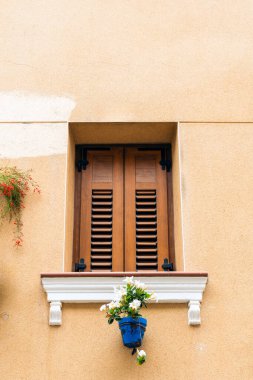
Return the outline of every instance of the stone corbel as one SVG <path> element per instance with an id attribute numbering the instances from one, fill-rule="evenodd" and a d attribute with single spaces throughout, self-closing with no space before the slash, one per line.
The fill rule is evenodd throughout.
<path id="1" fill-rule="evenodd" d="M 199 325 L 201 324 L 200 309 L 200 302 L 198 301 L 190 301 L 188 304 L 189 309 L 188 310 L 188 324 L 191 325 Z"/>
<path id="2" fill-rule="evenodd" d="M 59 301 L 52 301 L 50 302 L 49 319 L 49 325 L 54 326 L 58 326 L 62 324 L 62 303 Z"/>

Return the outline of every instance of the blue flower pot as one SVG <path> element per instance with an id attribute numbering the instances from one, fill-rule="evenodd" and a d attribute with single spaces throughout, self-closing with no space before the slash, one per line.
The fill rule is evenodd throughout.
<path id="1" fill-rule="evenodd" d="M 126 347 L 133 348 L 140 347 L 142 342 L 143 337 L 146 329 L 147 324 L 147 320 L 146 319 L 141 317 L 137 318 L 127 317 L 123 317 L 119 322 L 119 327 L 121 331 L 123 343 Z"/>

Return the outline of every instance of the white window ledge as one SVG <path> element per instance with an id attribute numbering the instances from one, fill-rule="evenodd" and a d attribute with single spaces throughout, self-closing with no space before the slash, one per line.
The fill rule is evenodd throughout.
<path id="1" fill-rule="evenodd" d="M 157 294 L 159 303 L 188 303 L 188 325 L 200 325 L 201 321 L 200 314 L 200 305 L 207 282 L 208 277 L 207 273 L 166 272 L 161 272 L 149 274 L 143 273 L 73 273 L 67 273 L 41 274 L 43 290 L 47 293 L 47 299 L 50 304 L 49 321 L 50 325 L 62 325 L 62 303 L 104 303 L 109 302 L 113 299 L 114 293 L 114 288 L 122 284 L 123 277 L 134 275 L 135 278 L 145 283 L 149 289 Z"/>

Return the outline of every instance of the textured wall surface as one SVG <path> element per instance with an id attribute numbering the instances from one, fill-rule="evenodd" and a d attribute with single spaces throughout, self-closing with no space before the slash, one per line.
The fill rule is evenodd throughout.
<path id="1" fill-rule="evenodd" d="M 143 0 L 31 1 L 1 0 L 0 41 L 1 47 L 0 70 L 0 165 L 16 165 L 23 169 L 33 169 L 33 175 L 43 189 L 41 195 L 29 194 L 23 214 L 25 243 L 19 251 L 12 247 L 12 225 L 4 224 L 0 229 L 0 380 L 107 380 L 116 379 L 179 380 L 253 380 L 252 354 L 253 338 L 252 308 L 253 234 L 253 122 L 253 48 L 253 1 L 243 1 Z M 175 221 L 177 262 L 180 269 L 209 272 L 209 279 L 202 307 L 202 325 L 198 327 L 187 326 L 187 305 L 151 305 L 145 314 L 149 320 L 143 348 L 148 352 L 148 362 L 139 368 L 127 349 L 122 347 L 118 326 L 108 326 L 97 305 L 63 305 L 63 326 L 48 327 L 48 304 L 40 283 L 40 272 L 60 272 L 71 267 L 73 206 L 74 144 L 88 136 L 93 143 L 103 138 L 108 143 L 114 128 L 97 128 L 94 135 L 91 124 L 85 133 L 82 129 L 86 122 L 171 122 L 180 122 L 175 135 L 168 133 L 168 139 L 173 139 Z M 166 125 L 158 131 L 158 123 L 144 131 L 139 124 L 138 131 L 150 141 L 154 136 L 164 139 L 167 135 Z M 127 130 L 124 124 L 121 137 L 125 142 L 136 134 L 134 124 Z M 79 123 L 68 132 L 68 120 Z"/>
<path id="2" fill-rule="evenodd" d="M 226 121 L 252 121 L 253 75 L 253 51 L 252 47 L 253 33 L 253 4 L 252 0 L 218 1 L 183 0 L 179 1 L 169 0 L 106 0 L 74 0 L 34 1 L 2 0 L 0 16 L 0 40 L 1 48 L 0 71 L 0 83 L 3 91 L 22 90 L 53 95 L 65 95 L 74 99 L 78 105 L 72 115 L 73 121 Z"/>
<path id="3" fill-rule="evenodd" d="M 182 198 L 181 212 L 184 250 L 177 253 L 181 258 L 186 270 L 207 270 L 210 276 L 202 307 L 202 326 L 190 328 L 187 324 L 187 305 L 153 305 L 144 313 L 148 318 L 148 325 L 143 348 L 148 352 L 148 361 L 142 368 L 136 365 L 128 350 L 122 346 L 120 333 L 116 325 L 109 326 L 99 310 L 99 305 L 63 305 L 63 325 L 59 327 L 48 327 L 48 305 L 40 283 L 39 272 L 63 271 L 65 235 L 69 238 L 64 222 L 66 201 L 71 202 L 65 191 L 66 172 L 72 173 L 67 163 L 67 128 L 63 123 L 59 130 L 66 139 L 60 155 L 59 147 L 55 146 L 57 154 L 51 154 L 38 157 L 25 157 L 29 150 L 25 145 L 23 157 L 2 160 L 1 164 L 16 164 L 23 168 L 33 168 L 35 178 L 39 181 L 42 188 L 42 195 L 32 195 L 28 198 L 24 212 L 24 228 L 25 240 L 24 247 L 18 251 L 12 248 L 12 226 L 3 225 L 0 234 L 0 334 L 1 338 L 0 353 L 0 375 L 5 380 L 16 380 L 111 379 L 112 375 L 122 379 L 182 379 L 224 380 L 251 380 L 253 375 L 251 348 L 253 343 L 252 304 L 249 297 L 253 290 L 251 277 L 253 262 L 251 253 L 253 216 L 252 207 L 252 168 L 253 124 L 212 124 L 184 123 L 179 126 L 176 150 L 180 155 L 177 171 L 180 167 Z M 42 124 L 29 127 L 44 129 Z"/>

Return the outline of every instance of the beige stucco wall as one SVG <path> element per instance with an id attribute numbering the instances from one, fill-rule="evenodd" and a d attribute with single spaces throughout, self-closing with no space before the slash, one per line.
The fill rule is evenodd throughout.
<path id="1" fill-rule="evenodd" d="M 27 206 L 24 212 L 25 245 L 19 252 L 12 248 L 11 226 L 3 226 L 1 230 L 0 245 L 1 274 L 0 279 L 0 315 L 1 355 L 0 370 L 1 378 L 8 380 L 25 379 L 33 380 L 56 379 L 110 379 L 112 375 L 125 379 L 139 378 L 152 379 L 167 379 L 169 374 L 171 379 L 243 379 L 250 380 L 252 376 L 251 348 L 253 343 L 252 308 L 249 295 L 253 292 L 251 277 L 253 262 L 251 253 L 252 239 L 252 167 L 253 124 L 217 124 L 179 123 L 177 146 L 181 179 L 182 201 L 183 259 L 186 270 L 207 270 L 210 277 L 202 308 L 202 325 L 196 328 L 187 326 L 187 307 L 183 305 L 153 305 L 144 313 L 148 318 L 148 327 L 143 347 L 148 353 L 148 362 L 142 367 L 137 367 L 128 350 L 123 347 L 117 326 L 108 326 L 97 305 L 63 305 L 63 325 L 59 327 L 48 327 L 48 305 L 40 284 L 39 272 L 62 271 L 64 262 L 64 210 L 66 202 L 66 174 L 69 170 L 66 161 L 68 154 L 68 129 L 66 124 L 58 125 L 58 131 L 66 142 L 60 147 L 55 146 L 56 154 L 25 157 L 30 151 L 25 145 L 23 156 L 1 160 L 3 164 L 16 164 L 24 168 L 33 168 L 34 176 L 40 183 L 43 191 L 40 196 L 31 195 L 27 200 Z M 11 125 L 1 125 L 1 133 Z M 43 123 L 38 126 L 43 132 Z M 36 125 L 31 125 L 35 134 Z M 23 132 L 27 135 L 27 124 Z"/>
<path id="2" fill-rule="evenodd" d="M 52 95 L 66 95 L 73 98 L 77 105 L 72 115 L 72 121 L 182 121 L 252 121 L 253 73 L 253 51 L 252 47 L 253 33 L 253 5 L 251 0 L 223 0 L 217 1 L 175 0 L 106 0 L 74 0 L 34 1 L 2 0 L 0 16 L 0 42 L 1 46 L 0 77 L 2 91 L 28 91 Z"/>
<path id="3" fill-rule="evenodd" d="M 200 328 L 204 346 L 201 354 L 209 373 L 203 369 L 203 377 L 197 372 L 192 378 L 217 379 L 251 379 L 253 375 L 252 361 L 249 354 L 253 343 L 252 326 L 252 306 L 250 300 L 250 295 L 253 290 L 252 278 L 253 262 L 252 251 L 253 197 L 252 193 L 253 181 L 253 168 L 252 159 L 253 133 L 252 124 L 202 124 L 186 123 L 180 125 L 182 180 L 182 195 L 184 250 L 185 267 L 190 270 L 196 270 L 201 267 L 208 270 L 210 278 L 203 306 L 203 312 L 205 316 L 206 332 Z M 197 362 L 201 365 L 202 360 L 198 360 Z"/>
<path id="4" fill-rule="evenodd" d="M 24 247 L 17 251 L 12 246 L 12 226 L 5 224 L 0 228 L 0 378 L 4 380 L 90 380 L 118 378 L 127 379 L 251 380 L 253 376 L 252 356 L 253 332 L 251 295 L 253 290 L 251 275 L 253 269 L 252 248 L 253 208 L 252 204 L 253 122 L 252 102 L 253 54 L 253 1 L 161 1 L 88 0 L 23 1 L 1 1 L 0 24 L 1 57 L 0 62 L 0 165 L 17 165 L 25 170 L 31 168 L 42 189 L 42 194 L 28 196 L 24 213 Z M 62 271 L 71 267 L 73 209 L 74 143 L 95 142 L 103 136 L 105 142 L 116 142 L 112 126 L 91 125 L 83 132 L 84 122 L 168 122 L 173 128 L 167 130 L 167 125 L 122 125 L 122 141 L 127 142 L 137 130 L 138 137 L 167 139 L 173 143 L 173 180 L 177 264 L 179 269 L 209 271 L 209 280 L 202 307 L 202 326 L 194 328 L 187 325 L 187 305 L 152 305 L 146 312 L 148 326 L 143 348 L 148 352 L 148 362 L 142 367 L 136 366 L 128 350 L 123 347 L 117 326 L 108 326 L 97 305 L 63 305 L 63 326 L 48 327 L 48 305 L 40 283 L 40 272 Z M 68 120 L 78 123 L 68 127 Z"/>

